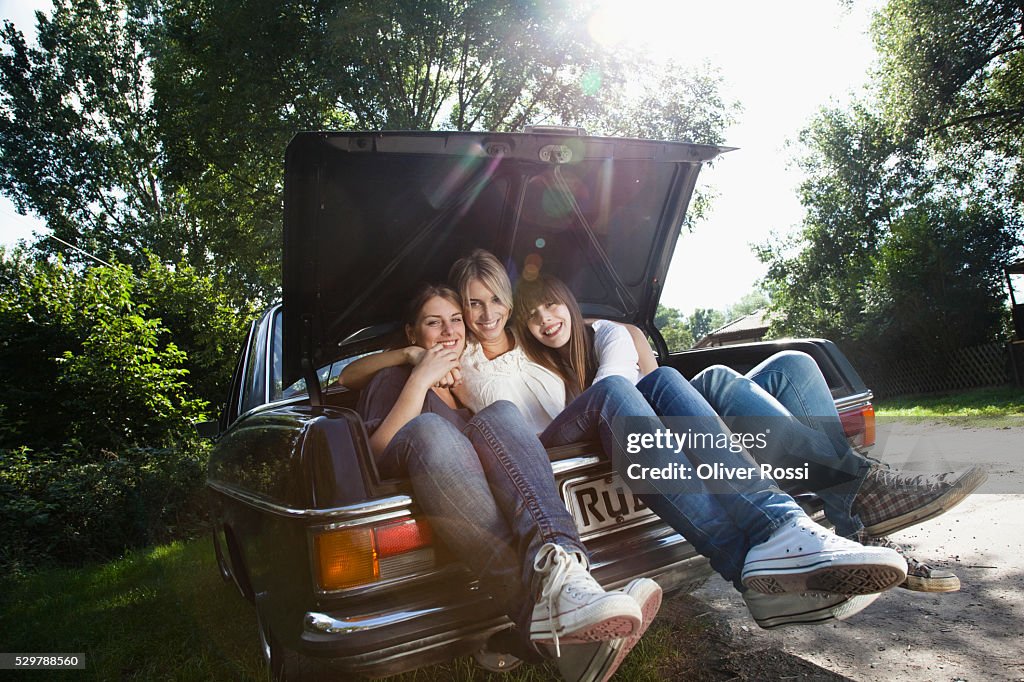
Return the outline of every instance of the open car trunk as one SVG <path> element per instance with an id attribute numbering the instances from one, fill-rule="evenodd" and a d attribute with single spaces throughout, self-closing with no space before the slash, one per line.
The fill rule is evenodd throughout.
<path id="1" fill-rule="evenodd" d="M 421 281 L 443 282 L 451 263 L 474 248 L 487 248 L 504 262 L 512 278 L 539 271 L 558 275 L 574 290 L 586 315 L 640 324 L 651 320 L 701 164 L 725 151 L 720 147 L 636 140 L 542 134 L 396 133 L 312 133 L 296 136 L 287 151 L 283 289 L 284 294 L 283 375 L 284 386 L 337 358 L 370 348 L 394 328 L 408 295 Z"/>

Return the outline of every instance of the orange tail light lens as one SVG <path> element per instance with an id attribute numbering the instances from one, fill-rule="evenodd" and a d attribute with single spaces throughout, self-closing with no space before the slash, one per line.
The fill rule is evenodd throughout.
<path id="1" fill-rule="evenodd" d="M 319 587 L 324 590 L 337 590 L 364 585 L 431 567 L 434 563 L 431 528 L 425 522 L 414 519 L 404 519 L 379 525 L 326 531 L 314 536 L 316 570 Z"/>
<path id="2" fill-rule="evenodd" d="M 371 529 L 347 529 L 328 532 L 315 536 L 315 546 L 317 559 L 318 579 L 321 588 L 327 590 L 335 590 L 373 582 L 379 578 L 379 567 L 376 552 L 373 545 L 373 535 Z"/>

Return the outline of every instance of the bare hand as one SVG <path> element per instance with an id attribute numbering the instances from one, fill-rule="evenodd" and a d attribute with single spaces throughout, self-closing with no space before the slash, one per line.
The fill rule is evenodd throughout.
<path id="1" fill-rule="evenodd" d="M 457 367 L 452 370 L 443 378 L 435 384 L 436 387 L 443 388 L 452 388 L 462 383 L 460 368 Z"/>
<path id="2" fill-rule="evenodd" d="M 443 380 L 452 372 L 458 370 L 459 364 L 459 355 L 453 350 L 444 348 L 440 343 L 424 351 L 423 356 L 413 369 L 410 379 L 415 379 L 421 381 L 428 386 L 438 385 Z"/>

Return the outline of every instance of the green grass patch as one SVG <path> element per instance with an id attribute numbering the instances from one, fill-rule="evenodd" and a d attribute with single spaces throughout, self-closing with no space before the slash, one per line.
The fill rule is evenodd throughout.
<path id="1" fill-rule="evenodd" d="M 231 680 L 268 682 L 269 678 L 258 649 L 254 611 L 232 585 L 221 581 L 209 538 L 129 553 L 125 558 L 106 564 L 73 569 L 48 569 L 5 579 L 0 587 L 0 624 L 6 651 L 25 653 L 85 653 L 86 670 L 69 674 L 79 680 Z M 37 671 L 24 671 L 22 676 L 4 679 L 41 680 Z"/>
<path id="2" fill-rule="evenodd" d="M 885 417 L 930 417 L 934 418 L 955 417 L 1003 418 L 1024 417 L 1024 388 L 1016 387 L 995 387 L 959 392 L 906 396 L 878 401 L 875 405 L 876 414 Z"/>

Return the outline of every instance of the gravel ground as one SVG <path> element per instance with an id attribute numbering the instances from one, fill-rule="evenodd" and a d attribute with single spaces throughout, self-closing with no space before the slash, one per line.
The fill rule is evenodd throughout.
<path id="1" fill-rule="evenodd" d="M 886 593 L 873 605 L 848 621 L 763 631 L 751 620 L 739 594 L 717 576 L 693 596 L 671 600 L 662 614 L 667 622 L 701 617 L 711 623 L 707 631 L 715 645 L 701 647 L 697 660 L 688 661 L 685 670 L 665 671 L 666 679 L 803 679 L 881 681 L 902 680 L 951 682 L 1001 680 L 1024 681 L 1024 427 L 972 428 L 919 420 L 893 428 L 872 454 L 908 472 L 962 467 L 977 461 L 989 471 L 989 481 L 975 494 L 944 515 L 894 535 L 893 539 L 912 548 L 913 556 L 956 572 L 963 583 L 960 592 L 943 594 L 916 593 L 897 588 Z"/>

